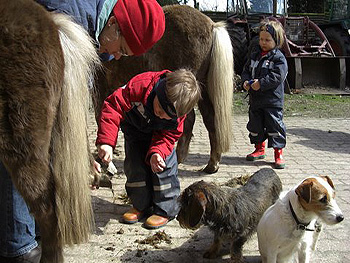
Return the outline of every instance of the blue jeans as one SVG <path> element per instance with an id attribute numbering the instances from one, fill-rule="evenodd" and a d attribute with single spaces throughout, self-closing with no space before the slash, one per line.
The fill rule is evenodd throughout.
<path id="1" fill-rule="evenodd" d="M 27 205 L 19 193 L 14 186 L 9 175 L 1 161 L 0 164 L 0 256 L 5 257 L 16 257 L 25 254 L 39 245 L 35 239 L 35 221 L 33 217 L 29 212 Z"/>

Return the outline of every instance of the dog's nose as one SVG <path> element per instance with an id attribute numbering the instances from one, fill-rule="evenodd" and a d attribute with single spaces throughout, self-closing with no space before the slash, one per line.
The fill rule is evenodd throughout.
<path id="1" fill-rule="evenodd" d="M 340 222 L 344 220 L 344 216 L 342 215 L 338 215 L 336 218 L 337 222 Z"/>

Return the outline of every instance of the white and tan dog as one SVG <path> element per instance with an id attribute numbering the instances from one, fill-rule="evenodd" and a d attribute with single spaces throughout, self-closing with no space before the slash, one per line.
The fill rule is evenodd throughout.
<path id="1" fill-rule="evenodd" d="M 331 225 L 336 224 L 343 221 L 344 217 L 335 200 L 335 190 L 332 180 L 327 176 L 320 176 L 318 177 L 308 177 L 289 191 L 281 193 L 279 200 L 266 211 L 260 221 L 257 229 L 259 248 L 263 263 L 288 262 L 295 260 L 298 262 L 310 262 L 311 253 L 315 250 L 318 237 L 321 230 L 321 222 Z"/>

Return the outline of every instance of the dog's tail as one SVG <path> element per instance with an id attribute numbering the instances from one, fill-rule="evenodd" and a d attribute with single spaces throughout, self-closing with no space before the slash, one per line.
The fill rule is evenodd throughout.
<path id="1" fill-rule="evenodd" d="M 225 27 L 226 26 L 224 22 L 219 22 L 214 24 L 213 35 L 213 43 L 208 78 L 208 93 L 213 106 L 215 117 L 216 137 L 217 147 L 218 151 L 222 153 L 228 151 L 230 146 L 232 136 L 232 102 L 234 87 L 234 70 L 232 44 L 228 33 Z"/>
<path id="2" fill-rule="evenodd" d="M 91 232 L 93 224 L 93 218 L 89 185 L 90 162 L 89 161 L 89 147 L 87 133 L 87 115 L 89 108 L 89 86 L 92 82 L 94 70 L 99 64 L 99 59 L 91 39 L 84 29 L 72 21 L 66 16 L 62 14 L 52 14 L 55 23 L 59 29 L 59 35 L 64 55 L 65 66 L 64 71 L 64 83 L 58 109 L 56 122 L 55 123 L 51 143 L 52 150 L 51 155 L 52 171 L 55 183 L 55 195 L 56 211 L 58 222 L 58 231 L 62 244 L 66 244 L 70 245 L 87 241 L 88 237 Z"/>

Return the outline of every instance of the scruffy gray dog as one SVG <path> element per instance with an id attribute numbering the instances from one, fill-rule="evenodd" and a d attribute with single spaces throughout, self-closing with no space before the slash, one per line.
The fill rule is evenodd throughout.
<path id="1" fill-rule="evenodd" d="M 198 228 L 202 224 L 208 226 L 210 230 L 214 232 L 214 241 L 208 250 L 204 254 L 204 258 L 216 258 L 223 239 L 231 239 L 231 259 L 235 262 L 243 262 L 242 248 L 247 239 L 255 232 L 259 221 L 266 209 L 276 201 L 282 189 L 282 184 L 278 176 L 273 169 L 267 168 L 263 168 L 252 175 L 244 186 L 237 188 L 226 187 L 202 181 L 194 183 L 184 190 L 180 197 L 180 210 L 177 219 L 182 227 L 192 229 Z"/>

